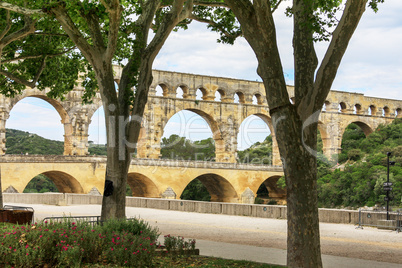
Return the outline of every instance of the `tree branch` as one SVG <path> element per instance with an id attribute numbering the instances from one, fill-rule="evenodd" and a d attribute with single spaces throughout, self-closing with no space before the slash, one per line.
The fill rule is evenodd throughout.
<path id="1" fill-rule="evenodd" d="M 4 9 L 18 13 L 25 15 L 30 15 L 28 16 L 34 15 L 38 15 L 43 16 L 47 13 L 44 12 L 40 9 L 30 9 L 23 7 L 22 7 L 8 3 L 1 1 L 0 2 L 0 8 Z"/>
<path id="2" fill-rule="evenodd" d="M 51 58 L 53 57 L 62 55 L 67 53 L 75 49 L 76 48 L 75 46 L 65 50 L 64 50 L 58 53 L 51 54 L 47 54 L 33 55 L 21 56 L 11 59 L 3 60 L 2 63 L 8 63 L 25 60 L 28 59 L 33 59 L 40 58 L 46 56 L 47 58 Z"/>
<path id="3" fill-rule="evenodd" d="M 36 84 L 46 65 L 46 56 L 44 56 L 40 67 L 39 68 L 34 78 L 31 82 L 18 76 L 13 74 L 13 72 L 9 72 L 4 70 L 0 70 L 0 74 L 1 74 L 7 77 L 12 80 L 16 81 L 17 83 L 22 84 L 28 87 L 34 88 L 36 85 Z"/>
<path id="4" fill-rule="evenodd" d="M 204 6 L 215 7 L 228 7 L 228 5 L 226 3 L 222 2 L 214 1 L 216 2 L 200 1 L 194 0 L 194 5 Z"/>
<path id="5" fill-rule="evenodd" d="M 93 48 L 83 36 L 78 28 L 74 23 L 71 18 L 66 11 L 63 5 L 57 5 L 49 10 L 50 13 L 54 15 L 72 41 L 74 42 L 81 52 L 89 62 L 93 63 L 96 56 Z"/>
<path id="6" fill-rule="evenodd" d="M 279 0 L 277 4 L 273 7 L 272 6 L 272 11 L 271 12 L 273 13 L 277 10 L 279 6 L 282 2 L 284 0 Z"/>
<path id="7" fill-rule="evenodd" d="M 110 23 L 108 37 L 108 42 L 106 52 L 106 57 L 108 61 L 111 61 L 115 53 L 115 52 L 117 45 L 119 32 L 121 16 L 122 12 L 122 8 L 119 3 L 120 2 L 116 0 L 115 3 L 112 4 L 110 9 L 108 10 L 109 14 Z"/>
<path id="8" fill-rule="evenodd" d="M 6 26 L 4 30 L 0 33 L 0 40 L 2 40 L 7 33 L 8 33 L 11 28 L 10 13 L 9 9 L 8 11 L 7 9 L 6 20 Z"/>
<path id="9" fill-rule="evenodd" d="M 92 12 L 88 12 L 83 9 L 80 9 L 80 13 L 81 17 L 85 20 L 89 29 L 91 38 L 93 41 L 93 48 L 98 49 L 103 54 L 106 49 L 99 23 L 99 19 L 97 15 Z"/>
<path id="10" fill-rule="evenodd" d="M 31 20 L 30 17 L 26 16 L 25 17 L 25 24 L 23 28 L 17 31 L 10 34 L 11 35 L 6 36 L 0 40 L 0 46 L 4 47 L 5 46 L 16 40 L 20 39 L 30 34 L 34 33 L 35 29 L 35 21 Z"/>
<path id="11" fill-rule="evenodd" d="M 310 108 L 314 106 L 314 100 L 309 99 L 309 93 L 313 88 L 315 71 L 317 67 L 318 61 L 314 47 L 314 41 L 313 37 L 314 31 L 310 26 L 314 13 L 314 8 L 311 1 L 299 0 L 295 0 L 293 6 L 293 42 L 295 77 L 295 105 L 299 106 L 299 114 L 305 114 L 312 115 Z M 301 106 L 300 104 L 302 99 L 306 99 Z"/>
<path id="12" fill-rule="evenodd" d="M 317 105 L 315 109 L 321 108 L 330 90 L 340 64 L 351 38 L 365 10 L 367 0 L 347 0 L 345 8 L 342 17 L 334 32 L 329 46 L 320 66 L 317 72 L 314 86 L 314 90 L 310 99 L 316 99 Z"/>
<path id="13" fill-rule="evenodd" d="M 238 34 L 234 35 L 225 30 L 225 29 L 218 24 L 211 20 L 201 18 L 193 14 L 191 14 L 188 18 L 199 22 L 208 24 L 215 27 L 226 36 L 234 39 L 242 35 L 242 34 L 240 31 Z"/>

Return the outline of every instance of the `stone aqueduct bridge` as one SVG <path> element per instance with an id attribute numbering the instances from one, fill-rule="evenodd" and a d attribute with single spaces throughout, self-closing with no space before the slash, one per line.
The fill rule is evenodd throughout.
<path id="1" fill-rule="evenodd" d="M 200 161 L 183 161 L 152 159 L 133 159 L 128 176 L 128 184 L 133 192 L 133 196 L 161 198 L 179 198 L 185 188 L 193 179 L 197 178 L 205 185 L 211 196 L 211 201 L 239 203 L 254 203 L 254 196 L 262 182 L 269 189 L 271 198 L 281 199 L 285 197 L 285 192 L 276 187 L 276 182 L 283 174 L 281 167 L 257 165 Z M 22 192 L 30 180 L 38 174 L 44 174 L 52 180 L 60 192 L 67 193 L 81 193 L 100 194 L 98 189 L 103 189 L 106 166 L 106 157 L 72 156 L 45 156 L 5 155 L 0 158 L 2 186 L 7 187 L 6 192 Z"/>
<path id="2" fill-rule="evenodd" d="M 153 74 L 154 79 L 150 89 L 150 94 L 143 120 L 143 124 L 137 149 L 137 154 L 141 161 L 154 161 L 159 164 L 158 173 L 145 175 L 138 170 L 132 171 L 136 174 L 134 181 L 139 185 L 148 189 L 142 196 L 160 196 L 172 188 L 178 197 L 189 181 L 202 174 L 195 173 L 185 178 L 181 176 L 164 184 L 160 180 L 164 175 L 163 164 L 167 161 L 156 161 L 160 156 L 160 144 L 165 125 L 173 115 L 182 110 L 189 110 L 203 117 L 212 129 L 216 150 L 216 163 L 210 165 L 232 165 L 231 175 L 217 174 L 226 180 L 225 184 L 215 179 L 207 179 L 215 182 L 223 189 L 227 189 L 226 182 L 230 180 L 231 187 L 234 187 L 238 200 L 249 187 L 255 194 L 258 188 L 251 185 L 248 175 L 238 176 L 242 171 L 233 172 L 236 167 L 237 136 L 241 123 L 248 117 L 252 115 L 258 116 L 269 126 L 273 140 L 273 154 L 272 165 L 277 166 L 281 165 L 278 149 L 266 99 L 263 84 L 260 82 L 155 70 Z M 99 92 L 91 105 L 81 105 L 83 90 L 78 80 L 78 86 L 67 94 L 65 102 L 46 98 L 46 93 L 35 89 L 26 89 L 23 94 L 13 98 L 0 97 L 0 155 L 4 155 L 6 151 L 5 143 L 6 139 L 6 122 L 13 107 L 17 102 L 26 97 L 36 97 L 45 100 L 55 108 L 61 117 L 61 123 L 64 127 L 64 156 L 75 156 L 74 160 L 57 160 L 53 166 L 51 158 L 47 158 L 36 164 L 47 168 L 37 170 L 37 174 L 25 174 L 30 178 L 12 177 L 3 170 L 3 180 L 8 176 L 13 180 L 28 180 L 42 172 L 58 181 L 73 177 L 82 186 L 72 187 L 78 183 L 70 183 L 67 188 L 59 186 L 64 191 L 70 187 L 70 191 L 87 193 L 91 188 L 103 189 L 100 182 L 83 181 L 78 174 L 73 176 L 67 171 L 77 164 L 84 173 L 85 167 L 97 166 L 96 161 L 84 156 L 88 155 L 88 130 L 92 116 L 102 104 Z M 402 117 L 402 101 L 367 97 L 362 94 L 331 91 L 328 96 L 319 119 L 319 128 L 323 142 L 323 151 L 328 158 L 340 152 L 342 136 L 346 127 L 351 123 L 355 123 L 361 127 L 366 135 L 372 132 L 378 125 L 391 123 L 396 117 Z M 10 171 L 20 169 L 27 164 L 26 159 L 2 157 L 2 165 L 15 165 Z M 24 187 L 22 182 L 11 181 L 3 183 L 4 189 L 11 185 L 20 192 Z M 260 184 L 270 177 L 279 175 L 265 174 L 260 180 Z M 294 87 L 288 86 L 290 98 L 294 97 Z M 202 93 L 202 100 L 196 100 L 196 93 L 199 89 Z M 221 198 L 228 200 L 236 195 L 223 194 Z M 158 86 L 163 92 L 163 96 L 155 96 Z M 182 98 L 177 98 L 176 94 L 180 87 L 183 94 Z M 121 69 L 116 68 L 116 83 L 120 75 Z M 220 95 L 220 101 L 215 101 L 216 93 Z M 235 94 L 238 98 L 240 103 L 234 103 Z M 212 195 L 222 190 L 210 190 Z M 151 180 L 155 187 L 148 184 L 146 180 Z M 10 164 L 3 163 L 10 160 Z M 232 178 L 240 180 L 236 182 Z"/>

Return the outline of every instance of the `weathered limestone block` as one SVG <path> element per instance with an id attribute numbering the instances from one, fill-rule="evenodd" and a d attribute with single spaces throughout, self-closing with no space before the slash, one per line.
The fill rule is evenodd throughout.
<path id="1" fill-rule="evenodd" d="M 241 194 L 241 203 L 246 204 L 254 204 L 255 199 L 255 195 L 253 191 L 249 188 L 247 187 L 245 191 Z"/>
<path id="2" fill-rule="evenodd" d="M 170 187 L 169 187 L 162 193 L 161 197 L 165 199 L 176 199 L 176 195 L 177 196 L 173 189 Z"/>

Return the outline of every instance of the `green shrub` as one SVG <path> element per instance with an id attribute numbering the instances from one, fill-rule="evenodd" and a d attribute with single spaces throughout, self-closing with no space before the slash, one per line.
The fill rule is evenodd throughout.
<path id="1" fill-rule="evenodd" d="M 155 252 L 158 233 L 156 229 L 149 226 L 146 222 L 136 219 L 129 220 L 116 220 L 108 221 L 101 225 L 93 226 L 84 222 L 74 222 L 66 220 L 61 222 L 45 222 L 40 224 L 21 226 L 8 224 L 2 226 L 2 238 L 0 246 L 0 266 L 31 267 L 42 267 L 46 265 L 50 267 L 78 267 L 82 264 L 108 264 L 121 266 L 142 267 L 151 266 Z"/>

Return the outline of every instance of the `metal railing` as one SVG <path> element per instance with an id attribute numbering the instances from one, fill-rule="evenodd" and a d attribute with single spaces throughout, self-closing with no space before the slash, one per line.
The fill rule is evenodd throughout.
<path id="1" fill-rule="evenodd" d="M 44 222 L 66 222 L 64 221 L 71 222 L 86 222 L 93 226 L 96 225 L 98 225 L 102 223 L 101 218 L 101 216 L 59 216 L 55 217 L 46 217 L 41 221 Z"/>
<path id="2" fill-rule="evenodd" d="M 359 219 L 358 228 L 363 229 L 363 226 L 376 227 L 382 229 L 396 230 L 398 232 L 402 232 L 402 211 L 398 210 L 393 212 L 388 212 L 389 216 L 387 220 L 387 211 L 367 210 L 359 209 Z"/>

